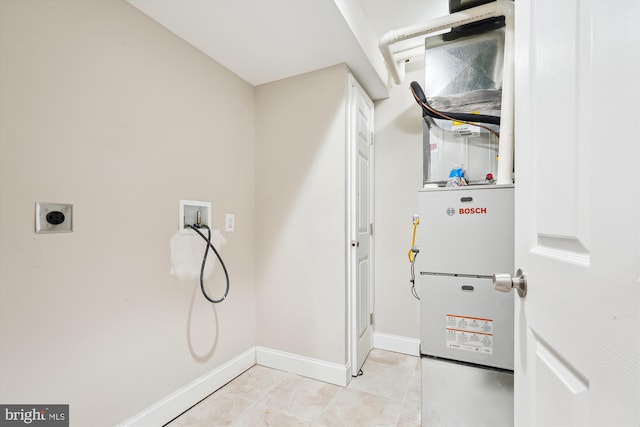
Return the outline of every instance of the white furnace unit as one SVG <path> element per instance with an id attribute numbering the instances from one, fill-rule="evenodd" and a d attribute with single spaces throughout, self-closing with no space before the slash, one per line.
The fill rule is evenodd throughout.
<path id="1" fill-rule="evenodd" d="M 513 426 L 513 394 L 514 306 L 513 293 L 498 292 L 493 287 L 492 274 L 513 270 L 513 238 L 514 226 L 513 203 L 513 185 L 477 185 L 471 186 L 428 188 L 419 192 L 420 215 L 419 242 L 420 252 L 417 261 L 420 273 L 422 382 L 422 425 L 455 426 Z"/>
<path id="2" fill-rule="evenodd" d="M 417 27 L 408 27 L 385 34 L 383 52 L 397 83 L 404 71 L 393 59 L 392 42 L 425 34 L 424 55 L 424 88 L 415 80 L 410 85 L 412 95 L 422 110 L 423 124 L 423 188 L 419 192 L 419 221 L 414 217 L 414 233 L 418 229 L 418 240 L 409 253 L 413 282 L 414 267 L 418 266 L 421 320 L 422 402 L 422 426 L 512 426 L 514 422 L 513 388 L 514 350 L 514 294 L 495 291 L 507 289 L 504 284 L 494 288 L 494 274 L 513 271 L 514 264 L 513 103 L 513 78 L 514 3 L 510 0 L 449 0 L 449 15 L 432 20 Z M 399 61 L 403 51 L 398 48 Z"/>

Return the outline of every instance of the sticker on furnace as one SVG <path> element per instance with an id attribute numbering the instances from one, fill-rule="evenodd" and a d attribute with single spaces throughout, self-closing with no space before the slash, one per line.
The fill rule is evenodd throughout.
<path id="1" fill-rule="evenodd" d="M 493 321 L 489 319 L 448 314 L 446 316 L 446 347 L 454 349 L 489 354 L 493 354 Z"/>

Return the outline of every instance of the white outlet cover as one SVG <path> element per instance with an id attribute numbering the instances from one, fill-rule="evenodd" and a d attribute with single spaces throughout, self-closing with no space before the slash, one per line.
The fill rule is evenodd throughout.
<path id="1" fill-rule="evenodd" d="M 235 215 L 233 214 L 225 214 L 225 231 L 230 232 L 234 232 L 235 230 Z"/>
<path id="2" fill-rule="evenodd" d="M 60 233 L 68 233 L 73 231 L 73 204 L 49 203 L 36 202 L 35 207 L 35 233 L 39 234 Z M 62 214 L 64 220 L 58 224 L 54 224 L 47 220 L 47 215 L 55 212 Z"/>

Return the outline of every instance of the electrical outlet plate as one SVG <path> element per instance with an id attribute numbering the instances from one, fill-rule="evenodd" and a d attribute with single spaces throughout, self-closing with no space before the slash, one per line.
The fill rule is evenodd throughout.
<path id="1" fill-rule="evenodd" d="M 207 202 L 190 200 L 180 200 L 179 211 L 179 233 L 187 235 L 190 234 L 197 234 L 191 228 L 185 227 L 185 224 L 196 224 L 199 213 L 201 224 L 206 225 L 212 228 L 211 214 L 212 210 L 212 206 L 211 202 Z"/>
<path id="2" fill-rule="evenodd" d="M 230 213 L 226 214 L 225 215 L 225 231 L 228 232 L 234 232 L 235 230 L 235 215 Z"/>
<path id="3" fill-rule="evenodd" d="M 35 206 L 35 231 L 37 234 L 58 233 L 68 233 L 73 231 L 73 204 L 47 203 L 37 202 Z"/>

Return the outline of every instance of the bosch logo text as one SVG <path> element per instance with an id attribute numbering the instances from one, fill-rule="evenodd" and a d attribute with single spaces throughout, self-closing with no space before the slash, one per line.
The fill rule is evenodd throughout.
<path id="1" fill-rule="evenodd" d="M 484 208 L 459 208 L 458 214 L 462 215 L 487 214 L 487 208 L 483 207 Z"/>

